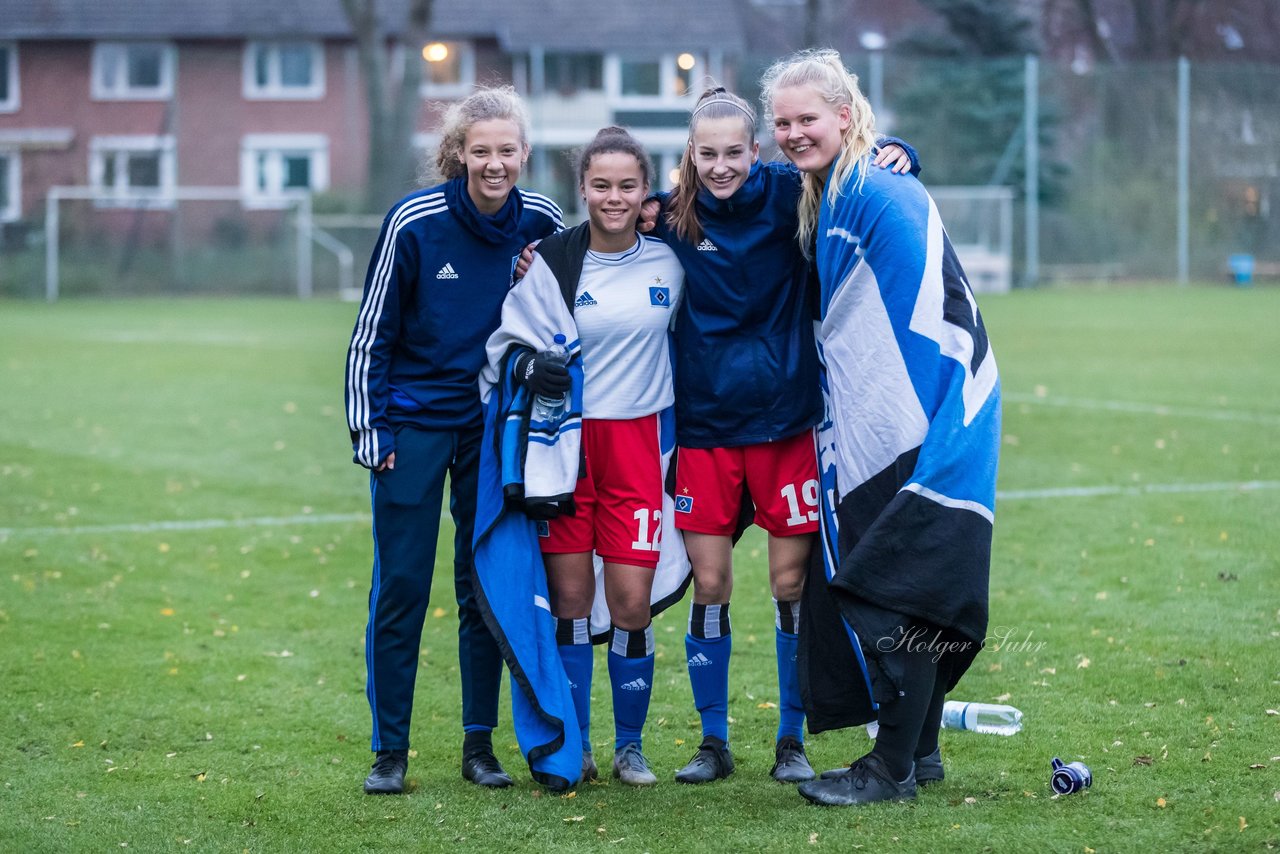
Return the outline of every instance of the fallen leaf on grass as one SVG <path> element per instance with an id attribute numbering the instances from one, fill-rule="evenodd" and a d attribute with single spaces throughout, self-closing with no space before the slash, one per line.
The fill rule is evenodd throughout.
<path id="1" fill-rule="evenodd" d="M 444 617 L 447 613 L 443 607 L 438 607 L 432 611 L 432 617 L 438 619 Z"/>
<path id="2" fill-rule="evenodd" d="M 585 816 L 572 816 L 570 817 L 566 817 L 562 820 L 566 823 L 575 823 L 584 821 Z"/>
<path id="3" fill-rule="evenodd" d="M 964 803 L 971 805 L 976 804 L 977 801 L 975 797 L 971 796 L 964 797 Z"/>
<path id="4" fill-rule="evenodd" d="M 1243 832 L 1243 830 L 1249 826 L 1247 822 L 1245 817 L 1241 816 L 1238 819 L 1239 832 Z"/>
<path id="5" fill-rule="evenodd" d="M 1092 662 L 1088 657 L 1082 656 L 1077 665 L 1077 669 L 1081 669 L 1088 668 Z"/>
<path id="6" fill-rule="evenodd" d="M 766 710 L 778 708 L 774 702 L 765 701 L 757 704 L 757 708 Z"/>
<path id="7" fill-rule="evenodd" d="M 577 792 L 575 791 L 570 791 L 561 797 L 564 799 L 571 799 L 576 798 Z"/>
<path id="8" fill-rule="evenodd" d="M 1267 768 L 1267 764 L 1257 763 L 1256 764 L 1252 764 L 1248 767 L 1252 770 L 1258 770 Z"/>
<path id="9" fill-rule="evenodd" d="M 169 617 L 173 616 L 175 613 L 174 609 L 166 607 L 166 608 L 161 609 L 160 613 L 162 616 Z"/>
<path id="10" fill-rule="evenodd" d="M 1161 797 L 1156 799 L 1156 806 L 1162 809 L 1166 807 L 1167 803 L 1165 798 Z"/>
<path id="11" fill-rule="evenodd" d="M 1269 716 L 1276 716 L 1280 715 L 1280 710 L 1272 709 L 1267 709 L 1265 713 Z"/>
<path id="12" fill-rule="evenodd" d="M 80 748 L 84 747 L 84 743 L 82 739 L 69 746 L 75 748 Z"/>
<path id="13" fill-rule="evenodd" d="M 809 836 L 808 841 L 810 845 L 816 845 L 818 841 L 819 836 L 817 832 L 812 832 Z"/>
<path id="14" fill-rule="evenodd" d="M 1139 766 L 1151 766 L 1155 760 L 1149 755 L 1141 755 L 1134 758 L 1133 764 Z"/>

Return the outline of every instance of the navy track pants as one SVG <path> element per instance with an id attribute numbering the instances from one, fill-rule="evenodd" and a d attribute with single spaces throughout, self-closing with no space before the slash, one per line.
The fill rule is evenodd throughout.
<path id="1" fill-rule="evenodd" d="M 473 586 L 472 550 L 481 430 L 428 431 L 403 426 L 396 431 L 395 469 L 370 473 L 374 552 L 366 641 L 367 693 L 372 714 L 372 750 L 408 749 L 412 705 L 422 631 L 429 600 L 440 523 L 445 474 L 450 478 L 450 511 L 456 527 L 454 542 L 454 584 L 459 616 L 459 652 L 463 730 L 491 730 L 496 726 L 502 665 L 501 654 L 478 609 Z"/>

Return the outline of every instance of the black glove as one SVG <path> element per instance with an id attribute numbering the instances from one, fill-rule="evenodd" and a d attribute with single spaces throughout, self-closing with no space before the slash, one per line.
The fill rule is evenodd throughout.
<path id="1" fill-rule="evenodd" d="M 566 365 L 560 360 L 564 357 L 558 354 L 545 351 L 538 353 L 527 353 L 517 358 L 516 375 L 519 381 L 535 394 L 550 397 L 559 397 L 571 389 L 571 379 Z"/>

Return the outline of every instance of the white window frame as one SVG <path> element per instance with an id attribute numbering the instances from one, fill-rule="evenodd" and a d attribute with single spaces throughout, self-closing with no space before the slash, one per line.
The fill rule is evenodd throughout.
<path id="1" fill-rule="evenodd" d="M 626 55 L 611 52 L 605 56 L 604 75 L 605 90 L 612 101 L 622 108 L 687 107 L 695 103 L 699 93 L 698 78 L 707 76 L 711 68 L 711 60 L 708 53 L 690 50 L 667 53 L 656 56 Z M 622 62 L 656 62 L 660 65 L 659 86 L 661 91 L 656 95 L 624 94 L 622 90 Z M 672 74 L 667 73 L 668 67 L 675 68 L 678 56 L 685 52 L 693 54 L 697 59 L 688 93 L 680 95 L 675 91 Z"/>
<path id="2" fill-rule="evenodd" d="M 246 41 L 243 53 L 243 66 L 242 89 L 244 98 L 248 100 L 319 100 L 325 96 L 326 73 L 324 45 L 317 41 Z M 287 46 L 293 47 L 300 46 L 308 48 L 311 54 L 313 78 L 307 86 L 288 86 L 282 82 L 281 49 Z M 268 82 L 264 85 L 258 84 L 255 57 L 259 50 L 267 51 L 267 64 Z"/>
<path id="3" fill-rule="evenodd" d="M 101 193 L 101 198 L 95 199 L 95 205 L 99 207 L 140 208 L 168 208 L 173 206 L 176 181 L 176 144 L 173 135 L 109 135 L 90 138 L 89 184 Z M 127 184 L 127 165 L 123 159 L 130 153 L 157 153 L 159 157 L 159 188 L 134 188 Z M 106 163 L 109 157 L 121 159 L 115 164 L 115 183 L 110 186 L 105 185 Z"/>
<path id="4" fill-rule="evenodd" d="M 0 99 L 0 113 L 10 113 L 18 111 L 20 107 L 20 99 L 18 49 L 18 42 L 8 41 L 0 41 L 0 49 L 5 50 L 6 54 L 9 88 L 8 96 Z"/>
<path id="5" fill-rule="evenodd" d="M 173 97 L 176 74 L 176 48 L 172 43 L 151 41 L 104 41 L 94 43 L 91 67 L 91 97 L 95 100 L 168 100 Z M 161 47 L 160 82 L 157 87 L 130 87 L 128 80 L 128 54 L 131 47 Z M 102 78 L 103 64 L 113 57 L 117 64 L 117 78 L 106 82 Z"/>
<path id="6" fill-rule="evenodd" d="M 0 223 L 12 222 L 21 218 L 21 173 L 20 153 L 18 149 L 0 148 L 0 155 L 7 159 L 7 168 L 0 170 L 0 183 L 7 186 L 9 197 L 9 203 L 0 209 Z"/>
<path id="7" fill-rule="evenodd" d="M 299 197 L 329 189 L 329 137 L 324 134 L 260 134 L 246 134 L 242 139 L 240 159 L 240 184 L 245 207 L 253 209 L 279 209 L 288 207 Z M 283 189 L 283 159 L 290 155 L 304 155 L 308 156 L 311 185 L 308 190 Z M 261 155 L 267 155 L 268 187 L 264 190 L 258 186 L 258 160 Z"/>
<path id="8" fill-rule="evenodd" d="M 471 41 L 437 39 L 432 42 L 439 41 L 459 51 L 459 71 L 460 79 L 457 83 L 439 84 L 433 83 L 428 79 L 425 68 L 420 89 L 421 96 L 434 98 L 447 97 L 460 97 L 469 94 L 475 84 L 476 70 L 476 58 L 474 45 Z M 428 65 L 427 61 L 422 56 L 420 47 L 415 60 Z"/>

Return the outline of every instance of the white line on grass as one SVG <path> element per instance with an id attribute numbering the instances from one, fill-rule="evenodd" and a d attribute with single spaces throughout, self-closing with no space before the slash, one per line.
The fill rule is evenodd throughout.
<path id="1" fill-rule="evenodd" d="M 1270 425 L 1280 425 L 1280 414 L 1236 410 L 1175 406 L 1125 401 L 1101 400 L 1083 398 L 1048 396 L 1020 393 L 1004 393 L 1004 400 L 1014 403 L 1105 411 L 1205 419 L 1224 421 L 1258 423 Z"/>
<path id="2" fill-rule="evenodd" d="M 80 535 L 87 534 L 120 533 L 180 532 L 217 529 L 324 524 L 367 523 L 371 520 L 368 514 L 353 513 L 349 514 L 313 514 L 285 517 L 268 517 L 151 522 L 62 527 L 0 528 L 0 541 L 16 536 Z M 1241 482 L 1221 482 L 1069 487 L 997 491 L 997 501 L 1014 501 L 1115 496 L 1138 496 L 1156 494 L 1227 492 L 1245 493 L 1280 489 L 1280 481 L 1245 481 Z M 447 510 L 442 513 L 442 519 L 450 519 Z"/>
<path id="3" fill-rule="evenodd" d="M 1154 494 L 1169 494 L 1223 492 L 1249 492 L 1280 489 L 1280 481 L 1248 481 L 1244 482 L 1223 482 L 1156 484 L 1121 486 L 1066 487 L 1038 489 L 997 491 L 997 501 L 1035 500 L 1061 498 L 1080 498 L 1106 496 L 1138 496 Z"/>
<path id="4" fill-rule="evenodd" d="M 30 535 L 124 533 L 179 532 L 215 529 L 259 527 L 282 527 L 296 525 L 366 522 L 371 521 L 368 514 L 310 514 L 288 517 L 261 517 L 234 519 L 183 520 L 62 527 L 0 528 L 0 539 L 14 535 Z"/>

